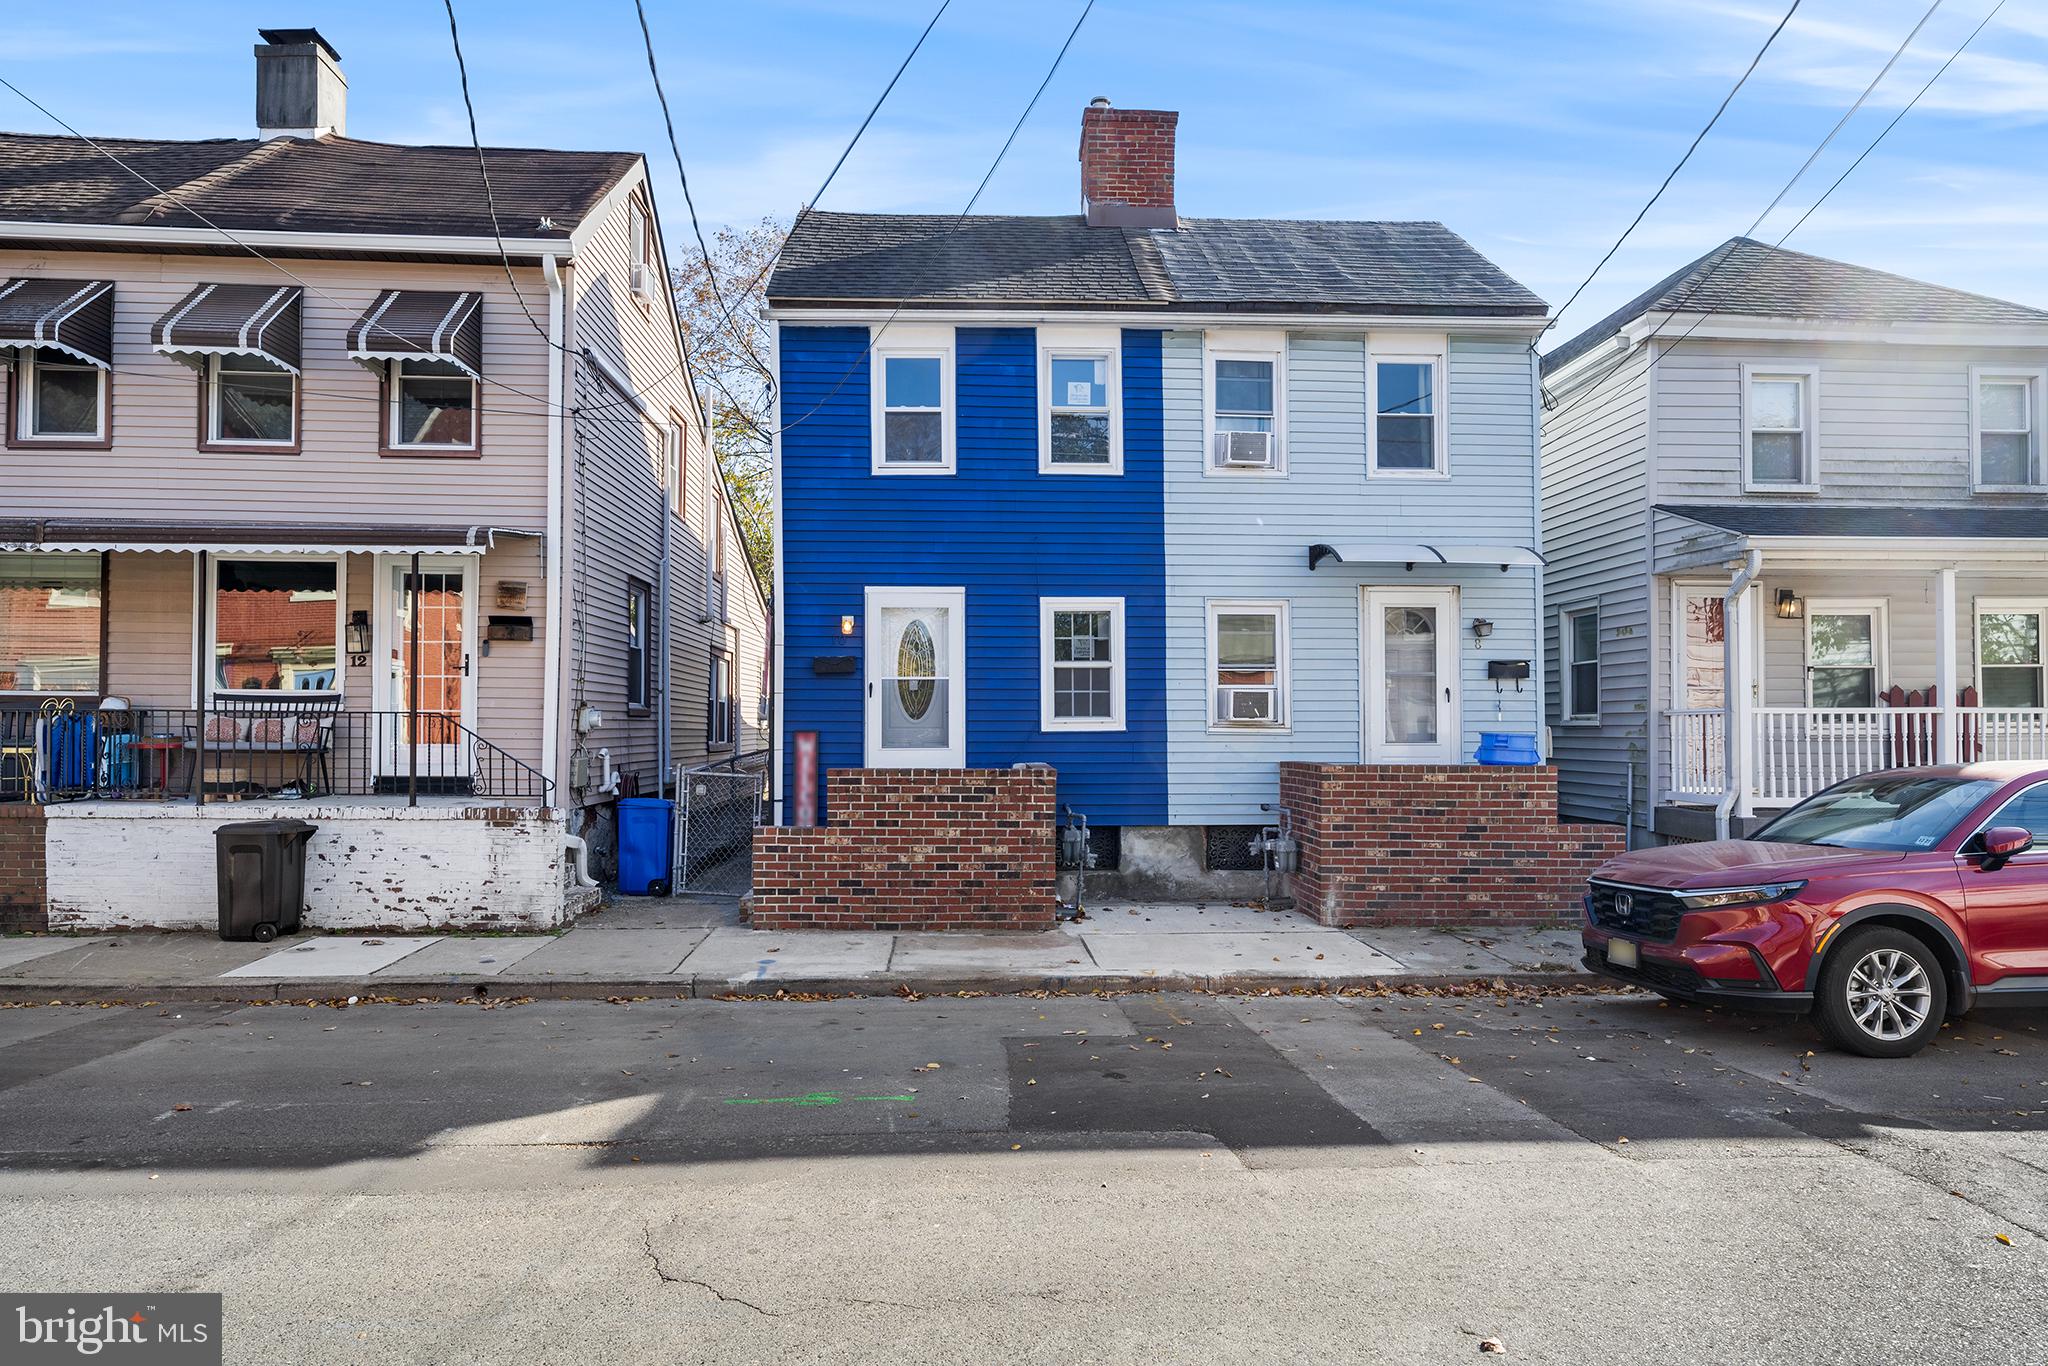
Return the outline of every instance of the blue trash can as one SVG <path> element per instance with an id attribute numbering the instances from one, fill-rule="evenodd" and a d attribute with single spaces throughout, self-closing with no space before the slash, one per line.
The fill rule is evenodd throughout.
<path id="1" fill-rule="evenodd" d="M 1541 763 L 1536 741 L 1533 735 L 1499 732 L 1482 732 L 1475 756 L 1477 764 L 1497 766 L 1533 766 Z"/>
<path id="2" fill-rule="evenodd" d="M 618 864 L 618 891 L 624 895 L 670 895 L 671 887 L 673 817 L 674 803 L 666 798 L 621 798 L 616 801 Z"/>

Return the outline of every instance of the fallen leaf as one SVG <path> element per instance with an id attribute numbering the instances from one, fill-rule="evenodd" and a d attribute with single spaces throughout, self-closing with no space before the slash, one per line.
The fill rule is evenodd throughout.
<path id="1" fill-rule="evenodd" d="M 1507 1355 L 1507 1350 L 1502 1342 L 1496 1338 L 1488 1338 L 1480 1340 L 1479 1351 L 1484 1354 Z"/>
<path id="2" fill-rule="evenodd" d="M 187 1112 L 191 1110 L 192 1106 L 186 1103 L 178 1103 L 173 1106 L 174 1112 Z"/>
<path id="3" fill-rule="evenodd" d="M 2001 1232 L 1994 1235 L 1995 1239 L 2002 1244 L 2008 1246 L 2012 1246 L 2012 1239 L 2006 1234 Z"/>

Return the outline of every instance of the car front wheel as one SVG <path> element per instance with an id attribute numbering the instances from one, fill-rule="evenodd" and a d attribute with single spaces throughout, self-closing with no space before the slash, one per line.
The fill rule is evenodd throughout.
<path id="1" fill-rule="evenodd" d="M 1946 1015 L 1947 985 L 1939 959 L 1921 940 L 1903 931 L 1883 926 L 1850 932 L 1827 956 L 1820 978 L 1816 1014 L 1823 1034 L 1837 1047 L 1869 1057 L 1905 1057 L 1917 1052 L 1937 1034 Z"/>

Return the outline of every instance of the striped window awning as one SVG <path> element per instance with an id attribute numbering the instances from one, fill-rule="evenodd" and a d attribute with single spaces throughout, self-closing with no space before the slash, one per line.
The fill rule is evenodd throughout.
<path id="1" fill-rule="evenodd" d="M 196 287 L 154 325 L 151 338 L 155 350 L 195 366 L 206 356 L 242 356 L 262 359 L 296 375 L 301 367 L 301 301 L 303 292 L 300 287 L 247 284 L 203 284 Z"/>
<path id="2" fill-rule="evenodd" d="M 0 353 L 10 354 L 21 348 L 49 348 L 104 369 L 111 369 L 114 285 L 110 282 L 15 277 L 0 283 Z"/>
<path id="3" fill-rule="evenodd" d="M 348 332 L 348 356 L 365 363 L 428 358 L 454 364 L 475 378 L 481 378 L 483 297 L 480 293 L 392 289 L 383 292 Z"/>

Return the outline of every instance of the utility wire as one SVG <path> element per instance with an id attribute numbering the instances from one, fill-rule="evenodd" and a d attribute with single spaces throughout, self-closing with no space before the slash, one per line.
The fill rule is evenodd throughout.
<path id="1" fill-rule="evenodd" d="M 1546 328 L 1553 327 L 1609 262 L 1662 196 L 1730 105 L 1799 8 L 1803 0 L 1794 1 L 1772 30 L 1747 67 L 1677 162 L 1624 230 L 1552 317 Z"/>
<path id="2" fill-rule="evenodd" d="M 1820 143 L 1757 216 L 1741 237 L 1752 237 L 1770 213 L 1774 211 L 1866 102 L 1945 0 L 1934 0 L 1898 47 Z M 1653 368 L 1660 358 L 1656 346 L 1666 322 L 1685 309 L 1687 305 L 1736 253 L 1732 250 L 1725 253 L 1688 285 L 1684 294 L 1667 308 L 1665 322 L 1660 322 L 1644 343 Z M 1630 352 L 1621 357 L 1595 379 L 1584 384 L 1578 396 L 1553 411 L 1553 417 L 1561 417 L 1597 388 L 1600 383 L 1627 361 Z M 1911 108 L 1984 26 L 1980 24 L 1905 108 Z M 1667 355 L 1703 325 L 1709 315 L 1702 312 L 1686 331 L 1664 348 L 1663 354 Z M 1800 223 L 1819 206 L 1848 175 L 1846 170 L 1801 217 Z M 1904 115 L 1904 109 L 1878 135 L 1862 156 L 1867 156 Z M 1774 245 L 1781 245 L 1798 226 L 1796 222 Z"/>

